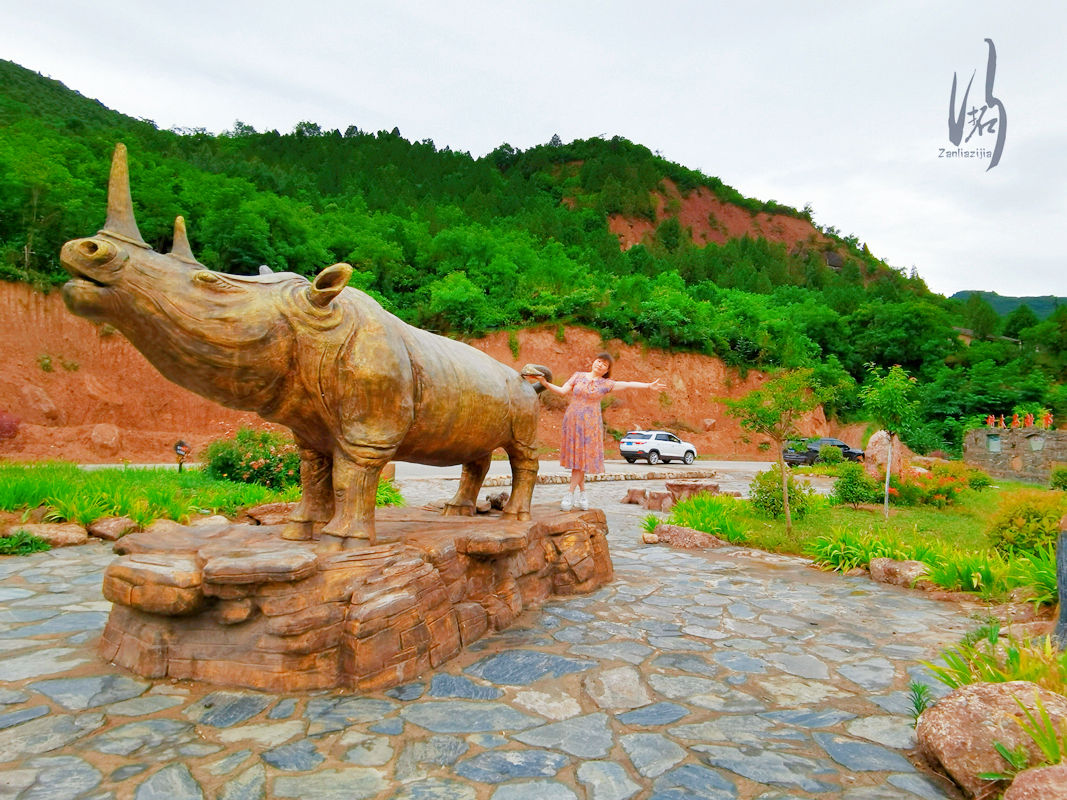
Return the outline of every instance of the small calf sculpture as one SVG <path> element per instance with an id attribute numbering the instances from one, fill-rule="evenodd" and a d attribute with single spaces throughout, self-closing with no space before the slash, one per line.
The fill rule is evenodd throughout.
<path id="1" fill-rule="evenodd" d="M 321 550 L 347 549 L 363 538 L 375 543 L 375 496 L 381 469 L 392 459 L 435 465 L 464 465 L 458 490 L 443 513 L 471 515 L 495 448 L 503 448 L 510 460 L 514 484 L 503 514 L 526 521 L 538 467 L 534 449 L 539 407 L 536 391 L 518 372 L 470 346 L 413 327 L 387 312 L 370 296 L 346 285 L 353 268 L 346 264 L 331 265 L 310 281 L 292 272 L 238 277 L 209 270 L 192 255 L 182 216 L 176 219 L 172 252 L 157 254 L 143 240 L 134 219 L 125 146 L 118 143 L 112 163 L 106 224 L 95 236 L 69 241 L 62 247 L 61 262 L 72 277 L 61 290 L 67 306 L 74 314 L 115 326 L 167 379 L 221 404 L 254 413 L 291 428 L 300 449 L 302 495 L 285 532 L 286 539 L 309 539 L 319 532 Z M 525 372 L 549 371 L 531 366 Z"/>

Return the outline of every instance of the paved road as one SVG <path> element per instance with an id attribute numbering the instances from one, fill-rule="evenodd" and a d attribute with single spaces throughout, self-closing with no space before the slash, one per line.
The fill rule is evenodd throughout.
<path id="1" fill-rule="evenodd" d="M 99 544 L 0 561 L 0 795 L 21 800 L 243 798 L 454 800 L 785 800 L 810 797 L 873 800 L 956 797 L 947 788 L 917 771 L 903 754 L 914 744 L 906 690 L 909 679 L 929 680 L 917 665 L 972 626 L 966 609 L 905 590 L 818 572 L 799 559 L 733 548 L 698 554 L 642 544 L 638 533 L 643 510 L 617 503 L 631 482 L 590 484 L 591 499 L 607 511 L 617 580 L 592 595 L 557 601 L 523 615 L 512 629 L 486 638 L 433 675 L 387 692 L 364 696 L 334 692 L 276 695 L 178 682 L 144 680 L 100 662 L 94 649 L 109 607 L 99 595 L 101 573 L 112 555 Z M 452 493 L 450 479 L 399 479 L 408 501 L 420 504 Z M 565 487 L 538 486 L 536 502 L 557 503 Z"/>

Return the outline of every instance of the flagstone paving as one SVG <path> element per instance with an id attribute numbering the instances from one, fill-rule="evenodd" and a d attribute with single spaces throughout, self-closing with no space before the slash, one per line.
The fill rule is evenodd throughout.
<path id="1" fill-rule="evenodd" d="M 907 689 L 912 678 L 942 689 L 917 665 L 972 627 L 975 608 L 931 600 L 919 593 L 814 571 L 804 560 L 733 548 L 697 553 L 644 545 L 639 536 L 643 509 L 618 503 L 634 482 L 590 484 L 590 500 L 607 511 L 616 581 L 589 596 L 553 600 L 419 681 L 370 696 L 334 691 L 284 696 L 181 682 L 147 680 L 104 664 L 95 650 L 110 605 L 100 597 L 101 574 L 113 555 L 104 543 L 0 560 L 0 798 L 164 800 L 281 798 L 443 800 L 779 800 L 815 797 L 871 800 L 957 798 L 952 788 L 917 770 L 905 755 L 914 744 Z M 447 480 L 412 480 L 402 487 L 409 502 L 420 503 L 452 494 Z M 541 486 L 534 502 L 558 502 L 563 486 Z"/>

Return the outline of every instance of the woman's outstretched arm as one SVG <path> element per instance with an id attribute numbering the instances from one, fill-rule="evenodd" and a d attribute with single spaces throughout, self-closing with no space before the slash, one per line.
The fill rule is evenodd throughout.
<path id="1" fill-rule="evenodd" d="M 537 375 L 537 380 L 547 389 L 564 397 L 571 392 L 574 383 L 575 377 L 577 373 L 574 374 L 562 386 L 558 386 L 550 382 L 542 375 Z"/>
<path id="2" fill-rule="evenodd" d="M 657 378 L 650 382 L 637 382 L 615 381 L 612 390 L 635 389 L 646 389 L 661 390 L 666 388 L 666 384 L 661 379 Z"/>

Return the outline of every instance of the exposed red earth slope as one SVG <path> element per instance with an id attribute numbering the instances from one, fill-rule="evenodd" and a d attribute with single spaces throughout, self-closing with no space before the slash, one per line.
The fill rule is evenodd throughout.
<path id="1" fill-rule="evenodd" d="M 0 283 L 0 350 L 5 368 L 0 371 L 0 409 L 21 419 L 18 436 L 0 442 L 0 459 L 32 461 L 58 459 L 87 463 L 172 463 L 174 443 L 181 438 L 192 445 L 194 460 L 209 441 L 232 434 L 241 426 L 268 427 L 255 414 L 226 409 L 168 382 L 120 334 L 69 314 L 57 291 L 44 296 L 23 285 Z M 697 445 L 702 455 L 769 458 L 756 441 L 745 443 L 736 424 L 713 397 L 738 397 L 761 384 L 766 375 L 753 369 L 744 379 L 716 358 L 693 354 L 673 354 L 614 341 L 603 343 L 595 332 L 571 327 L 560 342 L 552 329 L 518 331 L 519 355 L 513 357 L 504 331 L 470 343 L 516 369 L 529 362 L 547 365 L 559 381 L 588 366 L 595 354 L 605 348 L 618 358 L 614 376 L 626 380 L 664 379 L 668 387 L 665 392 L 631 391 L 618 393 L 604 412 L 607 427 L 620 431 L 643 427 L 665 427 Z M 546 397 L 538 434 L 547 458 L 558 448 L 563 405 L 554 395 Z M 836 435 L 858 445 L 859 433 L 828 424 L 820 412 L 814 413 L 804 428 L 809 435 Z M 618 456 L 610 436 L 606 439 L 609 457 Z"/>
<path id="2" fill-rule="evenodd" d="M 624 250 L 644 241 L 651 241 L 656 225 L 671 216 L 677 216 L 682 228 L 690 230 L 693 242 L 700 247 L 712 241 L 721 244 L 730 239 L 747 235 L 753 238 L 762 236 L 769 241 L 784 243 L 791 252 L 801 243 L 821 247 L 829 242 L 808 220 L 780 214 L 753 213 L 720 199 L 705 187 L 699 187 L 683 197 L 671 179 L 664 179 L 661 184 L 665 191 L 654 193 L 657 222 L 653 223 L 644 218 L 631 218 L 620 215 L 609 215 L 609 228 L 619 239 L 620 245 Z"/>

